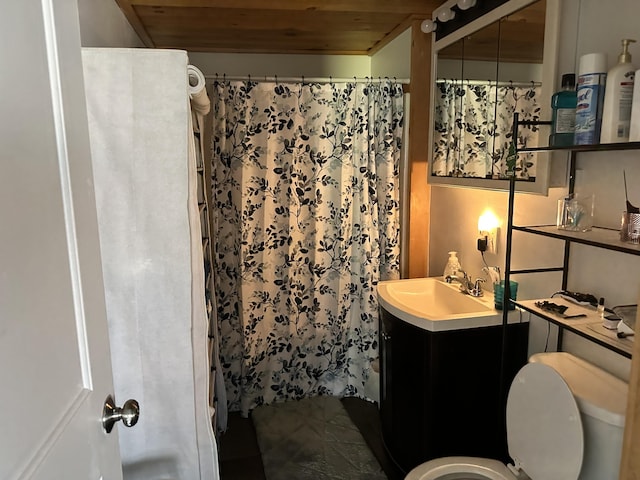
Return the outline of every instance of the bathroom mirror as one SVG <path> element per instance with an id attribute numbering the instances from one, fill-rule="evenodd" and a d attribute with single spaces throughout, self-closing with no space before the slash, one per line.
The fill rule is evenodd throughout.
<path id="1" fill-rule="evenodd" d="M 512 136 L 513 112 L 517 111 L 523 120 L 550 120 L 550 98 L 555 88 L 558 23 L 560 6 L 558 0 L 510 0 L 439 39 L 434 32 L 432 67 L 432 113 L 430 117 L 430 140 L 431 150 L 429 183 L 435 184 L 494 189 L 508 189 L 509 182 L 506 173 L 506 160 Z M 549 163 L 548 152 L 518 154 L 516 166 L 516 190 L 520 191 L 546 194 L 549 184 Z M 521 127 L 518 132 L 518 148 L 548 145 L 549 127 L 536 127 Z"/>

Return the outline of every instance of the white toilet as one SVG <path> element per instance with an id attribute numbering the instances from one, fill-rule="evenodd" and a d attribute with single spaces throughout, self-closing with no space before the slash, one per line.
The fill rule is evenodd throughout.
<path id="1" fill-rule="evenodd" d="M 519 480 L 523 479 L 542 480 L 601 480 L 618 478 L 624 426 L 628 384 L 581 359 L 565 352 L 534 354 L 513 380 L 507 400 L 507 438 L 510 456 L 515 462 L 507 466 L 496 460 L 471 457 L 448 457 L 432 460 L 415 467 L 404 480 Z"/>

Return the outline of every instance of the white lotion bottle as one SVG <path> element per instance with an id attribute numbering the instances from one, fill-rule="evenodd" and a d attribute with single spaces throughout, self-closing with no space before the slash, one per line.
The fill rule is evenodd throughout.
<path id="1" fill-rule="evenodd" d="M 461 270 L 461 266 L 456 251 L 448 251 L 449 257 L 447 263 L 444 270 L 443 276 L 446 278 L 447 276 L 452 277 L 458 277 L 458 271 Z"/>
<path id="2" fill-rule="evenodd" d="M 634 90 L 632 104 L 632 108 L 630 130 L 630 135 L 629 140 L 632 142 L 636 142 L 640 141 L 640 74 L 640 70 L 636 70 L 635 78 L 639 78 L 639 81 L 634 83 Z"/>
<path id="3" fill-rule="evenodd" d="M 629 141 L 635 73 L 636 68 L 631 62 L 631 56 L 628 50 L 629 44 L 636 41 L 631 39 L 623 39 L 622 44 L 622 51 L 618 58 L 618 63 L 607 73 L 602 121 L 600 143 L 616 143 Z"/>

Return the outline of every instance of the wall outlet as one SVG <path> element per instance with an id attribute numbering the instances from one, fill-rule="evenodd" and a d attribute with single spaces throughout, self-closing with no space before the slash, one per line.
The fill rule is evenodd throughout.
<path id="1" fill-rule="evenodd" d="M 478 240 L 477 245 L 479 251 L 484 252 L 495 254 L 497 253 L 497 228 L 486 231 L 480 231 Z M 483 246 L 484 250 L 480 248 Z"/>

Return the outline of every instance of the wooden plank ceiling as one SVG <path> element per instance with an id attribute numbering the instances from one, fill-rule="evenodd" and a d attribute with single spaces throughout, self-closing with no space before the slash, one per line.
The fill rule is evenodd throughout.
<path id="1" fill-rule="evenodd" d="M 430 18 L 432 11 L 445 0 L 115 0 L 147 47 L 180 49 L 205 52 L 313 54 L 372 54 L 409 27 L 412 21 Z"/>

